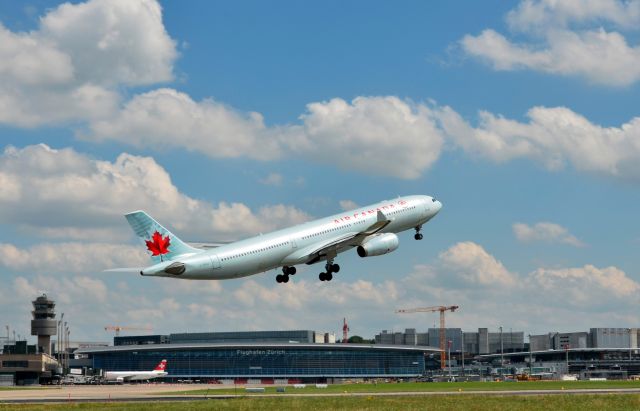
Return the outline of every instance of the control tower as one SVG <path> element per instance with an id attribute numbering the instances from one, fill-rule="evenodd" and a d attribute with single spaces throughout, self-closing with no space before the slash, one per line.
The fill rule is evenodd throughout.
<path id="1" fill-rule="evenodd" d="M 32 302 L 34 309 L 32 312 L 33 318 L 31 322 L 31 334 L 38 337 L 37 345 L 44 352 L 50 355 L 51 353 L 51 336 L 57 334 L 57 323 L 55 319 L 55 313 L 54 309 L 55 305 L 54 301 L 47 298 L 46 294 L 44 294 Z"/>

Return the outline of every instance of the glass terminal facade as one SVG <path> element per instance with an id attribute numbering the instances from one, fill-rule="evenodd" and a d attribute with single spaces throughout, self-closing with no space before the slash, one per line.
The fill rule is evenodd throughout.
<path id="1" fill-rule="evenodd" d="M 150 370 L 163 359 L 167 359 L 167 371 L 170 378 L 256 378 L 271 377 L 290 378 L 381 377 L 414 377 L 423 375 L 425 371 L 425 355 L 433 354 L 436 350 L 426 347 L 399 347 L 347 344 L 260 344 L 251 345 L 201 344 L 195 345 L 163 344 L 157 345 L 108 347 L 85 349 L 79 352 L 92 358 L 93 368 L 111 371 Z"/>

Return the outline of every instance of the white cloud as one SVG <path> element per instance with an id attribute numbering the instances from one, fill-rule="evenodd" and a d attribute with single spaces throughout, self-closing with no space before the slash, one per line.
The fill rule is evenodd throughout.
<path id="1" fill-rule="evenodd" d="M 115 116 L 91 123 L 89 129 L 80 134 L 81 138 L 98 141 L 114 140 L 139 146 L 164 147 L 180 147 L 187 150 L 201 152 L 213 158 L 228 157 L 247 157 L 265 160 L 273 160 L 287 155 L 304 157 L 316 162 L 335 165 L 341 168 L 404 178 L 416 178 L 436 161 L 440 155 L 443 138 L 435 124 L 429 107 L 404 101 L 396 97 L 358 97 L 350 103 L 338 98 L 328 101 L 308 104 L 306 113 L 301 116 L 302 125 L 266 127 L 260 113 L 243 113 L 208 98 L 197 103 L 187 95 L 172 89 L 159 89 L 135 97 Z"/>
<path id="2" fill-rule="evenodd" d="M 463 50 L 468 54 L 486 61 L 496 70 L 506 70 L 529 69 L 558 75 L 583 77 L 594 83 L 615 86 L 626 86 L 640 80 L 640 46 L 629 45 L 623 34 L 603 28 L 597 23 L 609 23 L 622 28 L 637 29 L 640 18 L 640 2 L 600 1 L 585 0 L 564 2 L 545 0 L 540 1 L 526 0 L 508 14 L 507 21 L 513 31 L 521 31 L 529 37 L 528 41 L 517 44 L 491 29 L 487 29 L 477 36 L 466 35 L 460 41 Z M 572 24 L 577 24 L 586 28 L 572 29 Z"/>
<path id="3" fill-rule="evenodd" d="M 540 268 L 529 275 L 528 282 L 530 286 L 538 289 L 541 294 L 549 294 L 550 299 L 555 299 L 556 304 L 569 305 L 588 309 L 592 307 L 600 307 L 612 304 L 616 305 L 633 304 L 637 306 L 639 299 L 640 284 L 627 276 L 623 271 L 615 267 L 598 268 L 591 265 L 585 265 L 584 267 L 556 269 Z M 611 298 L 603 298 L 603 296 L 613 297 L 618 302 L 610 301 Z"/>
<path id="4" fill-rule="evenodd" d="M 77 276 L 72 278 L 66 277 L 58 277 L 39 275 L 31 281 L 24 277 L 16 277 L 13 282 L 13 286 L 16 296 L 26 301 L 35 297 L 42 293 L 47 293 L 61 303 L 69 304 L 77 300 L 77 301 L 86 303 L 90 301 L 101 303 L 106 302 L 108 298 L 108 291 L 107 287 L 103 281 L 87 276 Z"/>
<path id="5" fill-rule="evenodd" d="M 237 157 L 244 156 L 264 160 L 275 159 L 281 155 L 280 141 L 265 126 L 261 115 L 255 112 L 244 114 L 212 99 L 206 99 L 200 102 L 193 101 L 187 94 L 171 89 L 163 88 L 135 96 L 114 116 L 92 123 L 90 132 L 81 135 L 82 138 L 98 141 L 115 140 L 132 145 L 150 147 L 158 149 L 179 147 L 192 151 L 200 152 L 214 158 Z"/>
<path id="6" fill-rule="evenodd" d="M 580 32 L 574 32 L 561 30 L 549 32 L 546 37 L 544 46 L 529 44 L 515 44 L 493 30 L 487 29 L 477 36 L 466 35 L 461 41 L 464 50 L 469 54 L 487 61 L 497 70 L 531 69 L 553 74 L 577 76 L 583 77 L 594 83 L 615 86 L 626 86 L 640 80 L 640 47 L 629 46 L 623 36 L 616 32 L 608 32 L 603 29 Z"/>
<path id="7" fill-rule="evenodd" d="M 337 307 L 354 307 L 358 306 L 360 310 L 369 307 L 396 301 L 400 294 L 394 281 L 386 281 L 379 283 L 363 280 L 357 280 L 353 282 L 347 282 L 341 279 L 339 288 L 329 287 L 325 284 L 314 280 L 296 275 L 288 284 L 275 287 L 270 285 L 265 286 L 252 279 L 247 280 L 232 294 L 235 298 L 247 307 L 260 307 L 260 311 L 277 309 L 294 310 L 310 310 L 328 304 Z"/>
<path id="8" fill-rule="evenodd" d="M 119 87 L 146 85 L 173 79 L 173 63 L 177 56 L 175 43 L 168 35 L 162 23 L 161 7 L 155 0 L 91 0 L 85 3 L 73 4 L 65 3 L 47 12 L 41 19 L 37 31 L 15 33 L 0 24 L 0 123 L 28 127 L 51 123 L 99 118 L 108 115 L 116 109 L 120 99 Z"/>
<path id="9" fill-rule="evenodd" d="M 454 144 L 473 155 L 484 157 L 496 162 L 504 162 L 518 158 L 528 158 L 541 163 L 550 170 L 562 169 L 567 163 L 572 165 L 576 170 L 629 180 L 638 180 L 640 176 L 640 164 L 637 160 L 640 156 L 640 118 L 636 117 L 618 127 L 604 127 L 593 122 L 565 107 L 548 108 L 544 107 L 534 107 L 527 112 L 528 122 L 521 122 L 486 112 L 479 112 L 479 124 L 475 129 L 450 107 L 444 107 L 436 114 L 442 127 Z"/>
<path id="10" fill-rule="evenodd" d="M 577 247 L 583 247 L 586 245 L 570 233 L 566 228 L 554 223 L 546 222 L 539 222 L 532 226 L 522 223 L 515 223 L 512 227 L 514 234 L 519 241 L 524 242 L 528 242 L 541 241 L 551 243 L 562 243 L 571 245 Z"/>
<path id="11" fill-rule="evenodd" d="M 352 209 L 358 208 L 358 204 L 355 202 L 351 200 L 340 200 L 339 203 L 341 209 L 345 211 L 354 210 Z"/>
<path id="12" fill-rule="evenodd" d="M 123 153 L 113 162 L 96 160 L 70 149 L 55 150 L 45 145 L 36 145 L 19 149 L 9 146 L 0 157 L 0 175 L 10 189 L 10 195 L 0 195 L 0 222 L 11 223 L 34 234 L 40 234 L 46 237 L 74 236 L 85 239 L 92 234 L 103 234 L 108 239 L 121 238 L 131 235 L 122 214 L 137 209 L 145 209 L 160 221 L 174 229 L 179 236 L 192 241 L 206 241 L 234 239 L 240 236 L 269 231 L 308 220 L 309 216 L 296 208 L 280 204 L 262 207 L 254 212 L 246 204 L 221 202 L 214 206 L 207 202 L 192 198 L 180 192 L 172 182 L 168 173 L 150 157 L 141 157 Z M 104 241 L 102 236 L 92 240 Z"/>
<path id="13" fill-rule="evenodd" d="M 259 180 L 259 182 L 265 185 L 277 186 L 281 186 L 283 184 L 283 180 L 284 180 L 282 175 L 278 173 L 270 173 L 264 178 Z"/>
<path id="14" fill-rule="evenodd" d="M 307 112 L 301 116 L 303 123 L 302 131 L 298 139 L 287 140 L 293 152 L 300 152 L 317 161 L 329 164 L 334 164 L 344 169 L 356 170 L 365 173 L 372 172 L 406 179 L 417 178 L 439 158 L 443 142 L 443 137 L 433 121 L 431 109 L 423 104 L 414 104 L 392 96 L 385 97 L 358 97 L 350 103 L 338 98 L 325 102 L 307 104 Z"/>
<path id="15" fill-rule="evenodd" d="M 100 243 L 71 243 L 39 244 L 26 248 L 19 248 L 12 244 L 0 243 L 0 253 L 3 257 L 0 261 L 0 265 L 16 271 L 28 271 L 41 273 L 64 272 L 78 273 L 99 272 L 104 269 L 118 267 L 141 267 L 149 264 L 148 255 L 142 247 L 137 247 L 121 245 Z"/>
<path id="16" fill-rule="evenodd" d="M 640 22 L 640 1 L 636 0 L 621 1 L 617 0 L 574 0 L 568 1 L 546 0 L 523 0 L 516 8 L 508 13 L 506 20 L 512 30 L 522 31 L 542 28 L 551 26 L 556 27 L 565 27 L 578 24 L 610 23 L 623 28 L 635 29 Z"/>
<path id="17" fill-rule="evenodd" d="M 341 272 L 329 283 L 317 281 L 315 270 L 302 269 L 286 284 L 274 284 L 273 274 L 223 282 L 175 280 L 159 278 L 128 277 L 124 288 L 121 279 L 111 276 L 95 278 L 87 275 L 18 275 L 7 283 L 3 307 L 21 304 L 26 308 L 15 315 L 11 310 L 6 320 L 19 322 L 18 314 L 28 319 L 29 301 L 44 291 L 56 301 L 58 312 L 64 312 L 74 332 L 82 338 L 105 339 L 102 326 L 110 323 L 149 326 L 157 333 L 222 330 L 311 329 L 319 331 L 338 331 L 343 317 L 347 317 L 353 332 L 369 337 L 382 329 L 410 327 L 425 331 L 438 316 L 397 316 L 393 309 L 435 305 L 459 305 L 460 309 L 447 317 L 448 326 L 470 329 L 486 326 L 496 329 L 498 325 L 531 332 L 545 332 L 555 329 L 571 330 L 603 325 L 631 326 L 636 316 L 640 284 L 616 267 L 597 268 L 591 265 L 565 268 L 539 268 L 525 275 L 514 274 L 479 244 L 461 241 L 444 251 L 433 261 L 416 266 L 410 274 L 398 274 L 383 280 L 369 280 L 359 276 L 351 280 L 349 274 Z M 95 318 L 102 318 L 103 323 L 96 327 Z"/>
<path id="18" fill-rule="evenodd" d="M 76 79 L 81 82 L 87 81 L 101 84 L 148 85 L 173 79 L 173 63 L 177 56 L 175 41 L 170 38 L 163 25 L 161 8 L 156 0 L 91 0 L 85 3 L 74 4 L 66 3 L 48 12 L 40 21 L 39 36 L 52 42 L 72 60 Z"/>
<path id="19" fill-rule="evenodd" d="M 482 286 L 486 287 L 495 286 L 501 287 L 510 286 L 516 283 L 516 275 L 509 272 L 500 261 L 488 253 L 478 244 L 471 242 L 460 242 L 451 247 L 439 255 L 439 262 L 442 268 L 443 268 L 457 278 L 460 283 L 470 287 Z"/>
<path id="20" fill-rule="evenodd" d="M 640 283 L 616 267 L 599 268 L 592 265 L 563 268 L 538 268 L 522 276 L 509 270 L 494 256 L 475 243 L 463 242 L 456 244 L 440 254 L 438 258 L 429 264 L 416 265 L 411 273 L 400 279 L 397 283 L 403 307 L 418 307 L 428 305 L 459 305 L 460 309 L 447 317 L 448 326 L 469 328 L 489 326 L 496 328 L 501 325 L 531 332 L 547 332 L 553 330 L 572 330 L 600 326 L 633 326 L 639 301 Z M 409 327 L 415 327 L 416 320 L 403 322 Z"/>

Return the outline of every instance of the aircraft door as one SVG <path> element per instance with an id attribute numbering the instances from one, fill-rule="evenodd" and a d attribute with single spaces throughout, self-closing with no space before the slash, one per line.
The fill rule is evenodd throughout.
<path id="1" fill-rule="evenodd" d="M 420 216 L 421 218 L 425 218 L 428 216 L 429 212 L 429 205 L 425 202 L 421 202 L 420 207 Z"/>
<path id="2" fill-rule="evenodd" d="M 214 269 L 219 269 L 221 266 L 220 261 L 217 255 L 210 255 L 209 257 L 211 261 L 212 267 Z"/>

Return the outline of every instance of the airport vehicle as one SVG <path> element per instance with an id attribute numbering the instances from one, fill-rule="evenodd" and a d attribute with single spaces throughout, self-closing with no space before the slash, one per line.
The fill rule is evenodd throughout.
<path id="1" fill-rule="evenodd" d="M 134 232 L 145 241 L 154 265 L 139 269 L 116 269 L 112 271 L 137 271 L 144 276 L 155 276 L 185 279 L 218 280 L 244 277 L 282 267 L 282 273 L 276 276 L 277 283 L 287 283 L 290 277 L 296 273 L 296 265 L 325 262 L 325 270 L 319 274 L 320 281 L 331 281 L 334 273 L 338 273 L 341 267 L 334 262 L 339 253 L 355 248 L 360 257 L 378 256 L 397 250 L 399 243 L 397 233 L 414 228 L 416 241 L 423 239 L 422 226 L 436 215 L 442 207 L 441 202 L 430 196 L 414 195 L 385 201 L 262 235 L 227 244 L 186 244 L 142 210 L 124 215 Z"/>
<path id="2" fill-rule="evenodd" d="M 169 373 L 165 372 L 167 362 L 164 358 L 152 371 L 106 371 L 104 375 L 104 380 L 107 382 L 115 382 L 122 383 L 132 381 L 145 381 L 165 376 Z"/>

